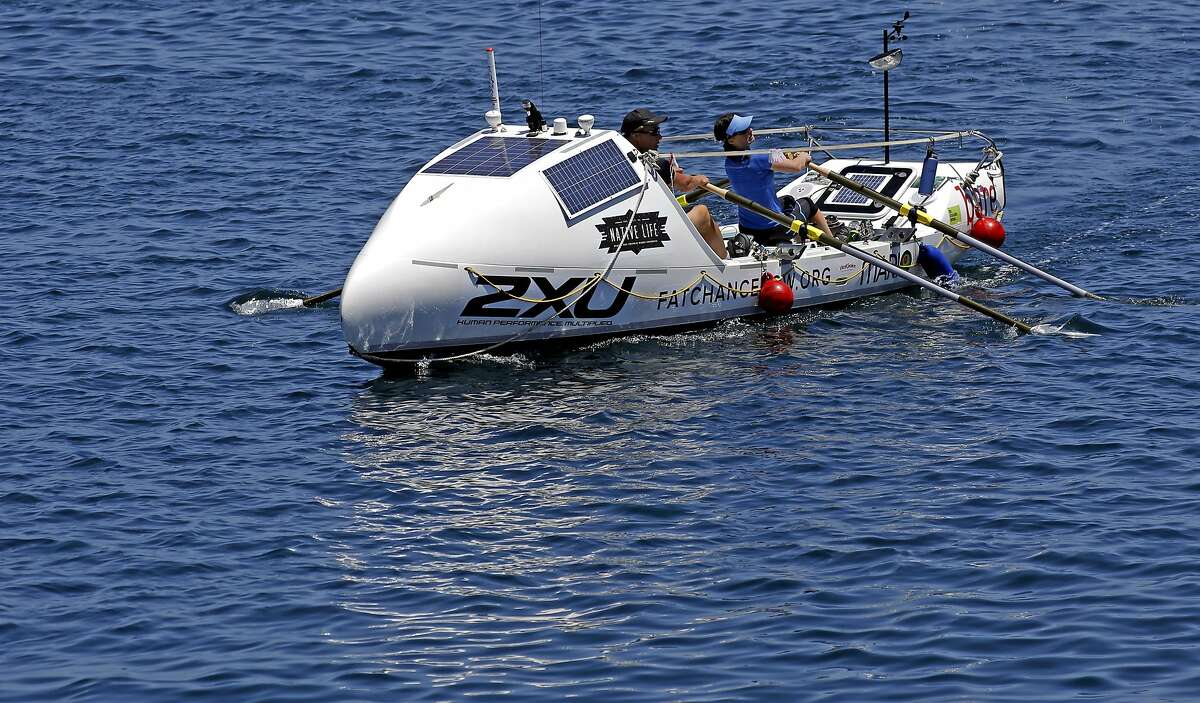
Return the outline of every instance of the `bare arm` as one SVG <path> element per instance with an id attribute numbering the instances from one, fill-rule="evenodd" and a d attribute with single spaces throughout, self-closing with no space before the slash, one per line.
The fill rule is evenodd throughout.
<path id="1" fill-rule="evenodd" d="M 807 152 L 779 152 L 777 159 L 776 154 L 772 153 L 772 169 L 776 171 L 785 172 L 803 172 L 811 161 L 811 155 Z"/>
<path id="2" fill-rule="evenodd" d="M 697 188 L 704 184 L 709 183 L 709 179 L 705 176 L 700 174 L 689 175 L 684 173 L 678 166 L 673 166 L 674 170 L 673 177 L 673 185 L 676 190 L 681 191 L 689 191 Z"/>

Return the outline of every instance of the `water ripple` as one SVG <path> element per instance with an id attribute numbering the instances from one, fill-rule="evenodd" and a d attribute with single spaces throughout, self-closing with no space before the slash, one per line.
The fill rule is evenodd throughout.
<path id="1" fill-rule="evenodd" d="M 903 67 L 891 75 L 893 126 L 978 128 L 999 139 L 1008 163 L 1007 251 L 1110 298 L 1084 301 L 978 255 L 963 260 L 961 292 L 1054 333 L 1021 337 L 948 302 L 914 291 L 675 335 L 614 338 L 565 349 L 494 353 L 387 377 L 347 354 L 333 302 L 305 310 L 302 292 L 334 289 L 389 201 L 427 158 L 480 124 L 490 93 L 482 48 L 496 46 L 505 109 L 530 96 L 549 114 L 593 113 L 604 128 L 643 104 L 670 113 L 672 133 L 705 132 L 724 110 L 751 110 L 763 124 L 878 125 L 880 80 L 865 64 L 895 7 L 697 3 L 639 8 L 636 28 L 624 6 L 501 3 L 483 23 L 455 3 L 154 6 L 120 2 L 22 0 L 1 17 L 0 165 L 11 177 L 0 198 L 8 257 L 0 257 L 6 432 L 0 440 L 0 636 L 6 672 L 1 700 L 593 700 L 663 701 L 1191 700 L 1200 688 L 1196 499 L 1198 368 L 1192 257 L 1196 216 L 1193 44 L 1200 15 L 1178 2 L 1009 8 L 985 3 L 914 7 Z"/>

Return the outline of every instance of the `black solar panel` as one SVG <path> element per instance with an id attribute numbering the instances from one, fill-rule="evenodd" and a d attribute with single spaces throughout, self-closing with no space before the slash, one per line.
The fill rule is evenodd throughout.
<path id="1" fill-rule="evenodd" d="M 893 197 L 910 179 L 913 172 L 911 168 L 896 166 L 879 166 L 859 164 L 848 166 L 841 171 L 843 175 L 887 197 Z M 817 204 L 818 208 L 825 212 L 845 216 L 866 216 L 875 217 L 883 210 L 884 205 L 844 187 L 840 188 L 835 187 L 826 190 L 819 198 Z"/>
<path id="2" fill-rule="evenodd" d="M 847 188 L 844 188 L 836 193 L 828 202 L 835 204 L 850 205 L 860 205 L 869 203 L 869 198 Z M 877 190 L 891 177 L 888 175 L 877 175 L 858 173 L 852 173 L 849 177 L 853 180 L 873 190 Z"/>
<path id="3" fill-rule="evenodd" d="M 428 166 L 422 173 L 504 177 L 508 177 L 543 156 L 568 143 L 567 141 L 538 138 L 485 136 L 474 141 Z"/>
<path id="4" fill-rule="evenodd" d="M 544 174 L 568 211 L 568 216 L 573 216 L 639 183 L 640 179 L 625 156 L 614 142 L 607 140 L 546 169 Z"/>

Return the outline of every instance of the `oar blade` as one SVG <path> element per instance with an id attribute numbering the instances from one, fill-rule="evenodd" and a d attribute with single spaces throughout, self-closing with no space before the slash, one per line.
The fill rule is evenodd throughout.
<path id="1" fill-rule="evenodd" d="M 342 288 L 338 288 L 315 296 L 303 299 L 301 304 L 305 307 L 313 307 L 331 299 L 341 296 Z"/>

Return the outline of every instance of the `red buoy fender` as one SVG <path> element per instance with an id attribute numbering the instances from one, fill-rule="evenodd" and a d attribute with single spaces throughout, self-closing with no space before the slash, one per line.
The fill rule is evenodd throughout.
<path id="1" fill-rule="evenodd" d="M 791 287 L 776 275 L 769 273 L 764 273 L 762 279 L 758 302 L 760 307 L 767 312 L 773 314 L 780 314 L 788 312 L 791 308 L 794 301 L 794 295 Z"/>
<path id="2" fill-rule="evenodd" d="M 1001 247 L 1005 240 L 1006 233 L 1002 224 L 994 218 L 990 217 L 983 217 L 972 224 L 970 231 L 970 235 L 976 239 L 997 249 Z"/>

